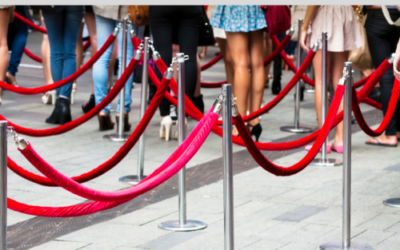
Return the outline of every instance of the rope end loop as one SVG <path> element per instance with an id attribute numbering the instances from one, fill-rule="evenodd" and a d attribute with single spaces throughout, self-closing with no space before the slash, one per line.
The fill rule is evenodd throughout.
<path id="1" fill-rule="evenodd" d="M 21 150 L 21 151 L 26 149 L 28 145 L 28 143 L 24 138 L 20 137 L 19 137 L 17 141 L 15 141 L 15 143 L 19 150 Z"/>
<path id="2" fill-rule="evenodd" d="M 122 24 L 120 23 L 118 23 L 118 24 L 115 28 L 112 34 L 114 35 L 112 36 L 117 36 L 117 34 L 118 34 Z"/>
<path id="3" fill-rule="evenodd" d="M 140 60 L 142 53 L 143 52 L 139 49 L 138 48 L 135 52 L 134 58 L 136 59 L 134 60 Z"/>
<path id="4" fill-rule="evenodd" d="M 395 53 L 392 53 L 390 57 L 388 58 L 388 62 L 391 64 L 393 64 L 395 56 Z"/>
<path id="5" fill-rule="evenodd" d="M 235 102 L 236 98 L 237 99 L 232 93 L 231 97 L 232 101 L 231 102 L 232 108 L 231 106 L 232 117 L 237 117 L 239 113 L 239 111 L 236 103 Z"/>
<path id="6" fill-rule="evenodd" d="M 219 114 L 220 114 L 220 112 L 222 108 L 222 104 L 224 101 L 224 96 L 222 95 L 220 95 L 215 101 L 213 105 L 213 112 Z"/>
<path id="7" fill-rule="evenodd" d="M 169 80 L 171 79 L 174 71 L 173 70 L 170 66 L 165 72 L 164 77 L 165 78 Z"/>
<path id="8" fill-rule="evenodd" d="M 293 36 L 293 35 L 295 31 L 295 27 L 291 27 L 289 30 L 288 34 L 289 36 Z"/>
<path id="9" fill-rule="evenodd" d="M 158 51 L 153 51 L 153 52 L 152 56 L 154 61 L 156 61 L 160 59 L 161 59 L 161 57 Z"/>
<path id="10" fill-rule="evenodd" d="M 131 28 L 129 33 L 131 37 L 132 38 L 136 36 L 136 35 L 135 31 L 132 29 Z"/>
<path id="11" fill-rule="evenodd" d="M 319 47 L 319 42 L 316 42 L 312 48 L 313 51 L 316 52 L 318 51 Z"/>

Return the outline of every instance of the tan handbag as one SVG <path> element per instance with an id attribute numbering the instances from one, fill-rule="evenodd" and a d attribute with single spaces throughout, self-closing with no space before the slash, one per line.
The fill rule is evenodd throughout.
<path id="1" fill-rule="evenodd" d="M 358 24 L 360 29 L 360 33 L 362 37 L 364 44 L 362 47 L 352 50 L 349 52 L 349 56 L 348 60 L 353 63 L 353 67 L 360 69 L 360 70 L 371 69 L 373 68 L 373 64 L 371 56 L 369 49 L 366 32 L 364 26 L 367 16 L 362 14 L 362 6 L 358 6 L 356 10 L 356 15 Z"/>
<path id="2" fill-rule="evenodd" d="M 142 26 L 149 25 L 149 6 L 143 5 L 128 5 L 128 14 L 130 19 L 134 25 L 138 27 Z"/>
<path id="3" fill-rule="evenodd" d="M 298 39 L 298 33 L 301 28 L 302 27 L 297 27 L 298 21 L 299 19 L 303 19 L 304 20 L 307 9 L 307 5 L 292 5 L 291 8 L 291 27 L 296 27 L 294 31 L 294 33 L 291 38 L 292 41 L 297 41 Z"/>

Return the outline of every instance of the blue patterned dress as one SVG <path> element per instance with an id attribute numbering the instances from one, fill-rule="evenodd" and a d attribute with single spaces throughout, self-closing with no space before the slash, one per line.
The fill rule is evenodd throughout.
<path id="1" fill-rule="evenodd" d="M 257 5 L 219 5 L 210 23 L 214 27 L 223 29 L 228 32 L 246 32 L 258 30 L 265 28 L 267 26 L 264 13 L 261 8 Z"/>

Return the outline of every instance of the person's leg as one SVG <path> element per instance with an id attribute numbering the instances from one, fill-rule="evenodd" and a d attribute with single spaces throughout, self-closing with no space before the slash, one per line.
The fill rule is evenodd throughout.
<path id="1" fill-rule="evenodd" d="M 331 55 L 331 63 L 332 81 L 335 91 L 339 82 L 339 81 L 343 75 L 343 65 L 347 60 L 348 62 L 348 51 L 344 52 L 334 52 L 330 53 Z M 334 141 L 332 145 L 332 147 L 336 147 L 344 145 L 343 144 L 343 121 L 336 126 L 336 132 Z M 340 113 L 343 109 L 343 98 L 338 111 Z"/>
<path id="2" fill-rule="evenodd" d="M 274 59 L 273 70 L 273 78 L 272 89 L 272 93 L 276 95 L 280 93 L 281 89 L 281 85 L 282 67 L 282 58 L 279 53 L 279 55 Z M 281 42 L 283 39 L 285 35 L 285 33 L 281 33 L 277 35 L 278 40 Z M 276 49 L 274 45 L 273 47 L 274 51 Z"/>
<path id="3" fill-rule="evenodd" d="M 272 41 L 269 34 L 266 32 L 264 32 L 264 37 L 266 49 L 265 50 L 264 59 L 269 56 L 272 52 L 272 48 L 273 46 Z M 269 64 L 265 66 L 265 75 L 266 79 L 271 79 L 274 77 L 270 76 L 270 71 L 271 63 L 269 63 Z"/>
<path id="4" fill-rule="evenodd" d="M 7 9 L 0 9 L 0 61 L 0 81 L 4 81 L 4 78 L 7 70 L 8 64 L 8 51 L 7 38 L 8 26 L 10 14 L 9 8 L 5 8 Z M 1 103 L 1 98 L 2 90 L 0 87 L 0 105 Z"/>
<path id="5" fill-rule="evenodd" d="M 88 29 L 89 36 L 91 44 L 90 43 L 91 49 L 91 56 L 93 56 L 97 51 L 97 41 L 96 24 L 95 17 L 93 12 L 85 12 L 84 16 L 87 29 Z M 92 94 L 94 94 L 94 88 L 92 83 Z"/>
<path id="6" fill-rule="evenodd" d="M 28 26 L 24 23 L 20 21 L 16 18 L 14 21 L 15 36 L 13 40 L 12 47 L 12 51 L 9 63 L 8 70 L 7 70 L 11 75 L 13 79 L 13 83 L 16 84 L 15 81 L 15 76 L 17 71 L 18 73 L 18 67 L 20 63 L 26 43 L 28 34 Z M 27 18 L 27 11 L 26 6 L 16 6 L 16 7 L 15 11 L 22 16 L 26 18 Z"/>
<path id="7" fill-rule="evenodd" d="M 250 75 L 249 68 L 250 64 L 249 47 L 249 33 L 239 32 L 226 32 L 227 39 L 232 57 L 233 61 L 234 74 L 233 93 L 237 99 L 236 101 L 240 114 L 244 115 L 246 114 L 246 110 L 248 94 L 251 85 L 250 82 Z"/>
<path id="8" fill-rule="evenodd" d="M 322 50 L 318 50 L 315 55 L 313 59 L 314 74 L 315 84 L 315 92 L 314 96 L 315 100 L 315 107 L 318 123 L 318 127 L 321 128 L 321 107 L 322 99 L 321 101 L 322 95 L 321 96 L 322 90 L 322 67 L 321 63 L 322 59 Z"/>
<path id="9" fill-rule="evenodd" d="M 113 43 L 94 64 L 93 67 L 93 77 L 94 87 L 95 101 L 97 106 L 101 102 L 108 93 L 107 83 L 108 81 L 108 69 L 110 58 L 114 45 Z M 95 15 L 96 24 L 97 40 L 97 44 L 98 48 L 102 47 L 108 37 L 113 31 L 116 25 L 116 21 L 97 15 Z M 101 116 L 105 116 L 110 114 L 111 104 L 108 104 L 100 113 Z"/>
<path id="10" fill-rule="evenodd" d="M 71 75 L 77 70 L 76 53 L 76 47 L 80 28 L 81 28 L 84 11 L 83 6 L 68 6 L 65 10 L 65 20 L 63 25 L 64 53 L 64 61 L 62 79 L 66 78 Z M 60 96 L 66 99 L 70 99 L 72 88 L 72 82 L 65 85 L 60 89 Z"/>
<path id="11" fill-rule="evenodd" d="M 233 65 L 233 61 L 232 56 L 230 52 L 228 44 L 226 39 L 217 38 L 217 42 L 219 45 L 219 47 L 223 57 L 226 75 L 227 77 L 227 82 L 231 84 L 233 84 L 234 74 Z"/>
<path id="12" fill-rule="evenodd" d="M 45 78 L 46 84 L 51 84 L 54 82 L 53 81 L 50 68 L 50 47 L 49 43 L 48 36 L 47 34 L 43 34 L 43 36 L 41 46 L 41 53 L 43 69 L 44 74 Z M 42 27 L 46 29 L 46 28 L 44 20 L 41 9 L 40 11 L 41 21 Z"/>
<path id="13" fill-rule="evenodd" d="M 78 38 L 76 46 L 76 70 L 77 70 L 81 67 L 83 59 L 83 30 L 84 24 L 82 21 L 81 23 L 78 34 Z M 76 80 L 75 81 L 76 83 Z"/>
<path id="14" fill-rule="evenodd" d="M 250 113 L 254 112 L 260 109 L 263 97 L 264 91 L 264 84 L 265 78 L 264 65 L 262 53 L 263 49 L 263 32 L 264 31 L 260 30 L 249 32 L 250 38 L 249 43 L 250 47 L 251 77 L 251 87 L 250 91 L 251 95 L 251 100 Z M 249 124 L 254 126 L 259 123 L 259 116 L 249 121 Z"/>

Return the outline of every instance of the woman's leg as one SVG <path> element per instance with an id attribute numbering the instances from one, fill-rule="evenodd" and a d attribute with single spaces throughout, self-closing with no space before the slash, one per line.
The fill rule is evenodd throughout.
<path id="1" fill-rule="evenodd" d="M 314 76 L 315 82 L 315 92 L 314 96 L 315 100 L 315 107 L 318 123 L 318 127 L 321 128 L 321 119 L 322 121 L 321 114 L 321 107 L 322 99 L 321 101 L 322 95 L 321 96 L 322 90 L 322 64 L 321 66 L 322 58 L 322 50 L 318 50 L 315 55 L 313 59 Z"/>
<path id="2" fill-rule="evenodd" d="M 251 77 L 251 87 L 250 91 L 251 95 L 250 104 L 251 104 L 250 109 L 250 113 L 254 112 L 260 109 L 263 97 L 264 91 L 264 85 L 265 77 L 263 57 L 263 30 L 258 30 L 249 32 L 250 38 L 249 43 L 250 47 Z M 255 125 L 259 123 L 259 116 L 249 121 L 249 125 Z"/>
<path id="3" fill-rule="evenodd" d="M 43 34 L 43 36 L 41 46 L 41 53 L 43 69 L 44 74 L 45 78 L 46 84 L 51 84 L 54 82 L 53 81 L 50 68 L 50 46 L 48 36 L 47 34 Z M 40 11 L 41 21 L 42 27 L 46 29 L 45 23 L 44 20 L 41 9 Z M 46 95 L 48 94 L 47 92 Z"/>
<path id="4" fill-rule="evenodd" d="M 331 64 L 332 80 L 335 91 L 336 89 L 340 79 L 343 75 L 343 65 L 348 59 L 348 51 L 344 52 L 334 52 L 330 53 L 331 55 Z M 343 144 L 343 122 L 340 122 L 336 127 L 336 132 L 334 141 L 332 145 L 333 147 L 342 146 Z M 338 112 L 342 111 L 343 109 L 343 101 L 342 99 Z"/>
<path id="5" fill-rule="evenodd" d="M 220 50 L 222 54 L 224 62 L 226 75 L 227 77 L 227 82 L 231 84 L 233 84 L 234 74 L 233 65 L 233 61 L 229 48 L 227 41 L 227 39 L 217 38 L 217 42 L 219 45 Z"/>
<path id="6" fill-rule="evenodd" d="M 88 30 L 91 46 L 91 56 L 93 56 L 97 51 L 97 42 L 96 23 L 94 13 L 90 12 L 85 12 L 84 17 L 86 25 Z M 94 94 L 94 85 L 92 82 L 92 94 Z"/>
<path id="7" fill-rule="evenodd" d="M 77 70 L 76 51 L 76 47 L 80 29 L 82 24 L 82 21 L 84 13 L 84 6 L 68 6 L 65 10 L 66 13 L 63 26 L 64 52 L 64 61 L 62 77 L 63 79 L 73 74 Z M 60 92 L 60 97 L 65 97 L 63 98 L 69 99 L 71 95 L 72 89 L 72 82 L 61 87 Z"/>
<path id="8" fill-rule="evenodd" d="M 96 106 L 100 103 L 108 93 L 107 83 L 108 81 L 108 69 L 110 58 L 114 45 L 113 43 L 94 64 L 92 74 L 93 74 L 94 90 Z M 117 22 L 115 21 L 95 14 L 97 37 L 97 43 L 98 49 L 104 44 L 108 37 L 113 31 Z M 104 116 L 109 114 L 111 106 L 109 103 L 100 113 L 100 115 Z"/>
<path id="9" fill-rule="evenodd" d="M 83 59 L 83 39 L 82 34 L 83 36 L 83 31 L 84 23 L 81 22 L 80 28 L 78 34 L 78 38 L 76 46 L 76 70 L 77 70 L 81 67 Z M 77 81 L 76 79 L 75 82 Z"/>
<path id="10" fill-rule="evenodd" d="M 234 72 L 233 93 L 237 99 L 236 101 L 240 114 L 245 115 L 246 113 L 247 99 L 249 90 L 251 85 L 250 82 L 250 75 L 249 68 L 250 64 L 249 47 L 249 33 L 239 32 L 226 32 L 227 39 L 231 55 L 232 55 Z"/>
<path id="11" fill-rule="evenodd" d="M 0 56 L 1 60 L 0 61 L 0 80 L 3 81 L 7 70 L 8 64 L 8 53 L 7 36 L 9 19 L 10 13 L 9 8 L 5 8 L 7 9 L 0 9 Z M 0 89 L 0 105 L 1 103 L 1 97 L 2 91 L 0 87 Z"/>
<path id="12" fill-rule="evenodd" d="M 264 36 L 265 44 L 266 48 L 265 49 L 264 59 L 269 56 L 272 52 L 272 41 L 268 33 L 266 32 L 264 32 Z M 270 75 L 269 75 L 271 64 L 270 62 L 269 64 L 265 66 L 265 77 L 268 79 L 270 79 Z"/>

